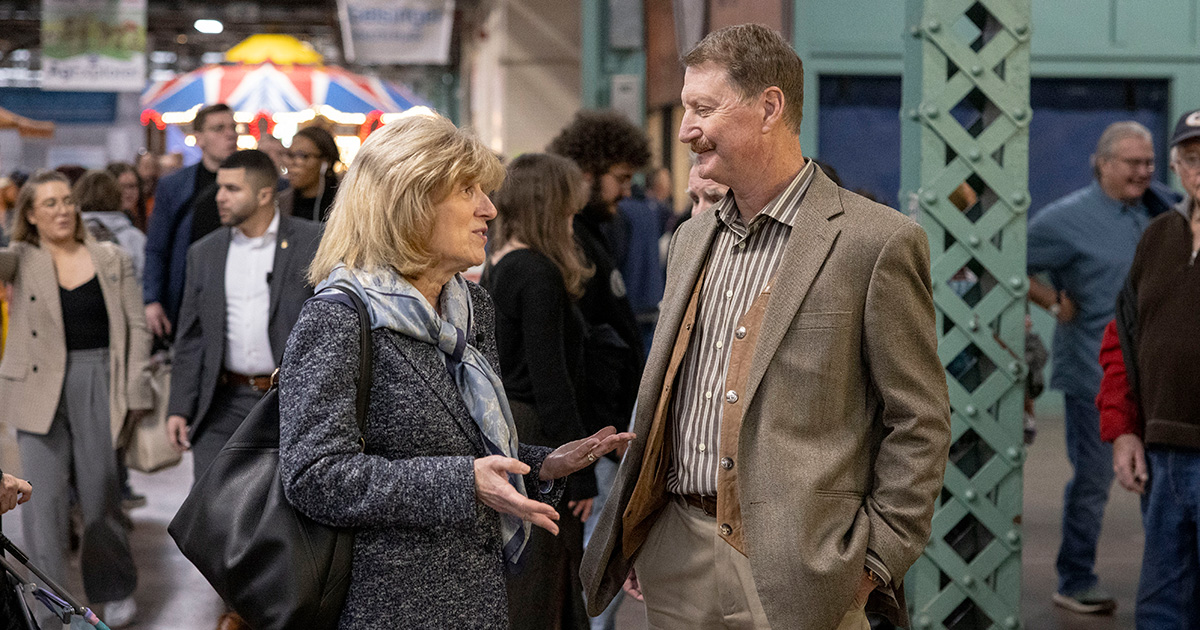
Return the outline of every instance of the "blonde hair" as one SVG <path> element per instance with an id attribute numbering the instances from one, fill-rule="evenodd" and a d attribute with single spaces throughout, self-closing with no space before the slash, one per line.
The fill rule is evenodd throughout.
<path id="1" fill-rule="evenodd" d="M 586 201 L 586 192 L 581 169 L 571 160 L 554 154 L 534 153 L 519 156 L 508 166 L 505 184 L 491 196 L 498 213 L 493 225 L 495 233 L 492 250 L 499 250 L 510 241 L 516 240 L 549 258 L 559 270 L 569 295 L 576 299 L 582 297 L 585 283 L 594 273 L 571 234 L 571 219 Z"/>
<path id="2" fill-rule="evenodd" d="M 29 221 L 29 215 L 33 212 L 36 193 L 38 188 L 48 183 L 57 182 L 64 184 L 70 189 L 70 183 L 67 177 L 56 171 L 41 171 L 32 176 L 20 189 L 15 205 L 16 214 L 14 218 L 11 236 L 13 241 L 25 242 L 40 247 L 40 239 L 36 226 Z M 79 242 L 85 242 L 87 235 L 82 219 L 78 203 L 76 203 L 74 215 L 75 219 L 74 239 Z"/>
<path id="3" fill-rule="evenodd" d="M 428 244 L 436 219 L 435 206 L 458 187 L 477 184 L 486 192 L 493 190 L 504 180 L 504 170 L 497 157 L 470 132 L 456 128 L 451 121 L 437 114 L 418 114 L 390 123 L 372 133 L 362 145 L 338 189 L 322 239 L 308 273 L 309 281 L 315 285 L 324 280 L 338 264 L 359 269 L 389 267 L 407 277 L 417 276 L 433 267 L 437 261 Z"/>

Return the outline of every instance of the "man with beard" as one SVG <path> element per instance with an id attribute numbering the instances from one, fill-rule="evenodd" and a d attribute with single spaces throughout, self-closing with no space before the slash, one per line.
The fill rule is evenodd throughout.
<path id="1" fill-rule="evenodd" d="M 579 396 L 581 413 L 590 431 L 612 424 L 618 427 L 627 426 L 641 375 L 644 349 L 638 324 L 628 298 L 625 282 L 607 233 L 618 213 L 618 203 L 630 195 L 633 174 L 648 163 L 650 156 L 645 133 L 616 111 L 581 111 L 549 144 L 546 151 L 570 158 L 581 168 L 590 198 L 574 219 L 575 238 L 595 273 L 586 283 L 584 294 L 577 303 L 588 326 L 589 340 L 585 349 L 584 379 L 594 386 L 599 380 L 596 375 L 611 379 L 610 387 L 597 386 Z M 599 495 L 592 502 L 591 517 L 585 525 L 585 545 L 591 533 L 617 471 L 617 461 L 603 457 L 594 467 Z M 614 605 L 592 623 L 592 628 L 611 628 Z M 598 401 L 609 388 L 613 390 L 615 404 Z M 607 417 L 621 413 L 603 414 L 602 407 L 611 412 L 623 412 L 627 417 Z M 612 344 L 601 339 L 615 337 Z"/>
<path id="2" fill-rule="evenodd" d="M 269 156 L 257 150 L 237 151 L 221 163 L 216 178 L 218 189 L 215 198 L 220 226 L 189 249 L 168 407 L 168 436 L 176 449 L 194 451 L 194 478 L 198 480 L 270 385 L 272 374 L 280 364 L 286 341 L 306 300 L 313 294 L 305 276 L 320 240 L 321 225 L 281 214 L 276 203 L 278 171 Z M 244 627 L 228 614 L 217 626 L 221 630 Z"/>
<path id="3" fill-rule="evenodd" d="M 633 174 L 648 163 L 650 157 L 646 135 L 619 112 L 611 111 L 580 111 L 549 145 L 546 151 L 570 158 L 582 169 L 589 194 L 588 202 L 575 218 L 574 226 L 576 238 L 590 263 L 595 266 L 595 273 L 587 285 L 579 306 L 589 324 L 610 324 L 639 356 L 643 353 L 636 321 L 626 296 L 625 282 L 616 263 L 611 243 L 605 233 L 618 211 L 618 203 L 630 195 Z"/>

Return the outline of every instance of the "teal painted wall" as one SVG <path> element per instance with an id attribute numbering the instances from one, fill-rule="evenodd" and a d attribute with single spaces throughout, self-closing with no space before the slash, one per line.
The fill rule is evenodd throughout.
<path id="1" fill-rule="evenodd" d="M 1033 0 L 1031 73 L 1034 78 L 1142 78 L 1165 79 L 1170 82 L 1170 125 L 1184 112 L 1200 107 L 1200 0 Z M 910 27 L 906 22 L 905 3 L 870 0 L 794 0 L 793 44 L 804 61 L 806 72 L 805 116 L 800 139 L 807 155 L 820 157 L 818 138 L 819 76 L 824 75 L 900 75 L 903 69 L 902 49 Z M 1054 319 L 1037 307 L 1032 312 L 1034 330 L 1049 344 L 1053 335 Z M 1049 389 L 1038 400 L 1038 415 L 1061 412 L 1061 393 Z"/>
<path id="2" fill-rule="evenodd" d="M 1200 0 L 1033 0 L 1032 77 L 1158 78 L 1171 81 L 1171 121 L 1185 111 L 1200 107 Z M 902 70 L 902 45 L 909 27 L 905 22 L 904 3 L 873 0 L 794 0 L 793 42 L 806 65 L 805 127 L 801 135 L 802 146 L 818 157 L 817 132 L 818 75 L 826 74 L 858 74 L 899 75 Z"/>

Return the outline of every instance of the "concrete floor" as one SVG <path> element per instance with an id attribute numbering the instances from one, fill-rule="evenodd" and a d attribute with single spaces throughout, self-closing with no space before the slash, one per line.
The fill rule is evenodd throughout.
<path id="1" fill-rule="evenodd" d="M 1025 534 L 1022 610 L 1026 630 L 1111 630 L 1133 628 L 1133 609 L 1143 541 L 1137 498 L 1116 486 L 1105 517 L 1098 567 L 1102 585 L 1118 598 L 1118 608 L 1114 616 L 1078 616 L 1054 607 L 1049 600 L 1055 586 L 1054 560 L 1058 544 L 1062 488 L 1070 472 L 1064 452 L 1061 416 L 1041 419 L 1037 441 L 1029 450 L 1025 478 Z M 165 529 L 187 492 L 191 479 L 190 457 L 178 467 L 152 475 L 133 474 L 133 487 L 150 498 L 147 506 L 131 512 L 135 527 L 132 540 L 141 578 L 136 596 L 141 612 L 136 627 L 141 630 L 212 630 L 222 605 L 195 569 L 179 554 Z M 640 630 L 646 627 L 640 604 L 627 598 L 618 615 L 618 630 Z M 5 532 L 20 546 L 21 539 L 18 514 L 14 512 L 4 518 Z M 82 590 L 76 577 L 69 588 L 81 596 Z"/>

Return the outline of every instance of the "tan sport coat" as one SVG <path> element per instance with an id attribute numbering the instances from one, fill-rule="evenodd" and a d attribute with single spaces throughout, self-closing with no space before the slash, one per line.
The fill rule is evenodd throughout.
<path id="1" fill-rule="evenodd" d="M 7 422 L 19 430 L 40 434 L 47 434 L 52 423 L 65 379 L 67 352 L 57 276 L 51 254 L 46 250 L 21 241 L 0 250 L 0 282 L 13 284 L 8 340 L 3 358 L 0 362 L 0 408 Z M 128 409 L 153 409 L 149 362 L 151 339 L 145 322 L 140 284 L 134 275 L 129 257 L 114 244 L 97 242 L 89 238 L 84 244 L 91 256 L 103 294 L 109 322 L 111 435 L 116 446 Z"/>
<path id="2" fill-rule="evenodd" d="M 803 201 L 768 303 L 739 402 L 744 410 L 735 460 L 745 546 L 762 604 L 772 628 L 794 630 L 830 630 L 850 608 L 869 548 L 887 567 L 894 591 L 902 598 L 901 580 L 928 540 L 935 499 L 940 490 L 950 441 L 950 410 L 944 373 L 938 356 L 926 234 L 916 223 L 896 211 L 841 189 L 818 170 Z M 666 291 L 652 349 L 641 382 L 635 426 L 637 437 L 625 458 L 583 560 L 581 575 L 590 614 L 601 612 L 621 586 L 638 551 L 623 548 L 623 522 L 637 478 L 667 368 L 685 311 L 717 230 L 715 214 L 710 211 L 684 223 L 676 235 L 668 262 Z M 874 594 L 871 606 L 907 626 L 905 612 Z"/>

